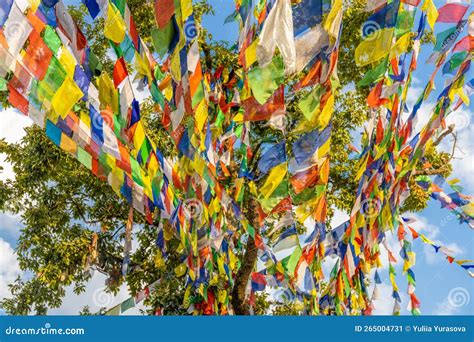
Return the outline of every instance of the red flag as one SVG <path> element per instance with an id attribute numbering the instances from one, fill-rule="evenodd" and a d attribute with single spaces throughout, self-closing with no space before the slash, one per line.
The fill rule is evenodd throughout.
<path id="1" fill-rule="evenodd" d="M 115 64 L 113 73 L 114 83 L 115 88 L 118 88 L 119 85 L 127 76 L 128 75 L 124 59 L 121 56 L 121 58 L 117 60 Z"/>
<path id="2" fill-rule="evenodd" d="M 398 233 L 398 240 L 400 241 L 404 239 L 406 233 L 404 229 L 403 225 L 400 224 L 399 226 Z"/>
<path id="3" fill-rule="evenodd" d="M 410 293 L 412 308 L 419 308 L 421 303 L 420 302 L 414 293 L 412 293 L 411 295 Z"/>
<path id="4" fill-rule="evenodd" d="M 370 108 L 373 108 L 378 107 L 388 102 L 388 99 L 381 98 L 382 93 L 382 89 L 384 81 L 385 80 L 381 80 L 372 90 L 368 96 L 367 98 L 367 102 Z"/>
<path id="5" fill-rule="evenodd" d="M 164 28 L 164 27 L 169 21 L 172 17 L 175 11 L 174 0 L 155 0 L 155 19 L 157 24 L 159 28 Z"/>
<path id="6" fill-rule="evenodd" d="M 468 8 L 468 6 L 466 6 L 459 4 L 455 3 L 451 3 L 443 6 L 438 10 L 438 15 L 437 22 L 446 23 L 457 23 L 462 19 Z"/>
<path id="7" fill-rule="evenodd" d="M 8 100 L 14 107 L 23 113 L 23 114 L 28 115 L 29 109 L 29 104 L 28 100 L 23 97 L 16 89 L 9 84 L 8 85 L 9 93 Z"/>
<path id="8" fill-rule="evenodd" d="M 296 194 L 298 194 L 307 188 L 311 187 L 315 185 L 319 179 L 319 170 L 318 165 L 316 165 L 302 172 L 296 174 L 292 177 L 290 181 L 293 187 Z"/>
<path id="9" fill-rule="evenodd" d="M 413 239 L 415 239 L 419 237 L 419 235 L 413 228 L 409 227 L 408 227 L 410 230 L 412 234 Z"/>
<path id="10" fill-rule="evenodd" d="M 472 36 L 466 36 L 457 43 L 456 44 L 453 49 L 453 53 L 458 52 L 465 51 L 469 51 L 474 49 L 474 37 Z"/>
<path id="11" fill-rule="evenodd" d="M 255 244 L 258 249 L 264 250 L 265 247 L 261 236 L 259 234 L 255 234 Z"/>
<path id="12" fill-rule="evenodd" d="M 422 0 L 403 0 L 400 2 L 405 3 L 412 6 L 418 6 L 421 1 Z"/>
<path id="13" fill-rule="evenodd" d="M 26 66 L 39 80 L 43 79 L 48 69 L 49 64 L 53 54 L 52 52 L 44 42 L 40 35 L 36 31 L 32 31 L 29 37 L 29 44 L 25 55 L 23 60 Z"/>
<path id="14" fill-rule="evenodd" d="M 243 101 L 243 106 L 245 110 L 244 119 L 246 121 L 257 121 L 266 120 L 270 118 L 273 114 L 279 113 L 283 113 L 285 109 L 284 94 L 284 87 L 281 85 L 267 101 L 266 103 L 262 105 L 257 102 L 254 97 L 250 97 Z"/>

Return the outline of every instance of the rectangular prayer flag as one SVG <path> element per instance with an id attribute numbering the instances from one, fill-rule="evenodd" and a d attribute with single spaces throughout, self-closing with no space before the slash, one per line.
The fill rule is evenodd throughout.
<path id="1" fill-rule="evenodd" d="M 53 109 L 58 116 L 63 117 L 68 113 L 71 109 L 84 95 L 80 89 L 73 80 L 68 76 L 63 83 L 54 96 L 51 103 Z"/>
<path id="2" fill-rule="evenodd" d="M 464 5 L 456 3 L 448 3 L 438 9 L 438 16 L 436 22 L 447 23 L 458 23 L 462 19 L 466 12 L 469 6 Z"/>

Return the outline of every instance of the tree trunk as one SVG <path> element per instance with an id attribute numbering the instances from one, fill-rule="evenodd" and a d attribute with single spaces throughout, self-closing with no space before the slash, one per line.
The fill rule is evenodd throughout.
<path id="1" fill-rule="evenodd" d="M 248 282 L 256 263 L 258 252 L 254 239 L 249 236 L 246 246 L 246 250 L 242 259 L 241 265 L 236 276 L 232 292 L 232 297 L 231 301 L 235 316 L 236 315 L 250 315 L 250 306 L 246 298 L 245 293 Z M 248 212 L 247 218 L 255 230 L 255 234 L 259 234 L 259 228 L 256 199 L 251 198 L 249 201 L 250 210 Z"/>

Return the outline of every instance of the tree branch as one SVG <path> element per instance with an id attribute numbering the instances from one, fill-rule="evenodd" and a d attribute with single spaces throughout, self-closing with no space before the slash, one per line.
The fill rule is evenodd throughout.
<path id="1" fill-rule="evenodd" d="M 414 176 L 418 176 L 422 175 L 427 176 L 435 175 L 439 175 L 450 171 L 449 167 L 445 166 L 442 167 L 437 169 L 421 170 L 415 170 L 413 173 Z"/>
<path id="2" fill-rule="evenodd" d="M 232 297 L 231 301 L 235 316 L 236 315 L 250 315 L 250 306 L 246 298 L 246 288 L 251 274 L 254 269 L 258 255 L 258 251 L 253 238 L 249 236 L 247 241 L 245 253 L 243 257 L 241 265 L 236 276 L 232 292 Z M 257 205 L 256 200 L 252 197 L 249 201 L 249 220 L 253 227 L 255 227 L 255 234 L 259 234 L 259 226 L 257 216 Z"/>
<path id="3" fill-rule="evenodd" d="M 448 129 L 441 133 L 439 137 L 435 140 L 433 144 L 434 146 L 438 146 L 444 138 L 448 135 L 453 133 L 454 131 L 455 126 L 454 124 L 450 124 L 452 125 L 448 126 Z"/>

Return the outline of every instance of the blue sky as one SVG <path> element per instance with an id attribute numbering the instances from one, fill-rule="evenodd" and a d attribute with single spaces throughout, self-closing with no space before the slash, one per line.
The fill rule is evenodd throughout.
<path id="1" fill-rule="evenodd" d="M 417 255 L 417 262 L 413 269 L 417 280 L 416 294 L 421 301 L 422 314 L 473 314 L 474 286 L 473 280 L 461 267 L 447 262 L 441 254 L 436 254 L 432 247 L 423 243 L 418 239 L 412 244 Z M 416 218 L 418 222 L 412 226 L 433 240 L 453 250 L 455 257 L 459 259 L 473 259 L 473 232 L 467 224 L 459 225 L 446 209 L 441 209 L 437 202 L 431 201 L 427 209 L 414 215 L 408 215 Z M 455 154 L 453 177 L 460 178 L 465 194 L 474 194 L 474 162 L 472 158 L 474 151 L 474 125 L 472 121 L 473 111 L 472 107 L 463 107 L 448 118 L 448 123 L 457 123 L 458 147 Z M 20 218 L 0 213 L 0 298 L 6 295 L 6 283 L 12 280 L 20 272 L 14 254 L 14 250 L 21 226 Z M 215 39 L 234 41 L 237 35 L 238 28 L 236 23 L 223 24 L 224 20 L 233 10 L 233 2 L 229 0 L 210 0 L 216 11 L 216 17 L 209 16 L 205 18 L 203 24 L 213 34 Z M 98 307 L 95 299 L 103 284 L 103 276 L 95 275 L 85 294 L 77 296 L 69 290 L 62 308 L 50 312 L 58 314 L 76 314 L 83 305 L 88 304 L 93 308 Z M 19 140 L 23 134 L 23 127 L 29 124 L 29 119 L 11 110 L 1 113 L 0 130 L 0 138 L 5 137 L 11 142 Z M 423 49 L 419 59 L 419 68 L 414 75 L 414 85 L 409 94 L 409 105 L 412 105 L 422 90 L 434 66 L 425 63 L 429 54 Z M 388 279 L 388 273 L 385 268 L 380 274 L 385 283 L 381 287 L 381 297 L 386 299 L 376 301 L 376 314 L 390 314 L 393 303 L 389 298 L 391 290 Z M 401 261 L 396 266 L 398 275 L 397 280 L 403 300 L 401 313 L 408 314 L 406 296 L 406 279 L 401 270 Z M 429 112 L 434 104 L 433 95 L 426 102 L 420 112 L 420 123 L 427 119 Z M 117 297 L 107 297 L 109 307 L 128 297 L 125 287 Z M 14 176 L 0 155 L 0 164 L 7 169 L 0 179 Z M 338 212 L 335 218 L 335 223 L 344 221 L 348 215 Z M 436 94 L 442 89 L 443 77 L 437 77 L 436 82 L 437 89 Z M 459 293 L 466 299 L 459 303 L 452 299 Z M 396 239 L 389 237 L 389 246 L 396 248 Z M 450 139 L 441 145 L 446 149 L 450 149 Z M 394 253 L 399 260 L 397 248 Z M 70 0 L 65 3 L 75 3 L 75 0 Z M 442 2 L 436 0 L 437 6 Z M 129 312 L 137 314 L 137 310 Z M 441 25 L 436 30 L 443 29 Z"/>

